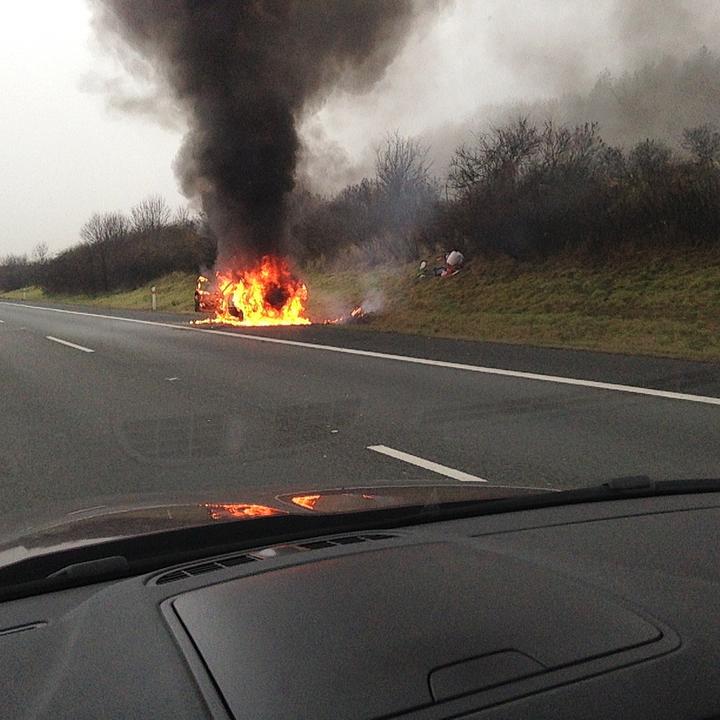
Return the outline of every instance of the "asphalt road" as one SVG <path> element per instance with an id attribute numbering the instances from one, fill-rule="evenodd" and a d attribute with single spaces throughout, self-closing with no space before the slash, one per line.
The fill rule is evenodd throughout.
<path id="1" fill-rule="evenodd" d="M 155 313 L 67 311 L 2 302 L 0 306 L 0 518 L 8 527 L 31 525 L 34 517 L 91 505 L 97 498 L 167 492 L 226 493 L 236 501 L 253 487 L 312 489 L 383 482 L 485 480 L 493 484 L 567 488 L 624 475 L 646 474 L 659 479 L 720 476 L 720 399 L 720 365 L 594 353 L 432 339 L 322 326 L 269 329 L 188 329 L 187 319 Z M 540 374 L 554 379 L 527 377 L 522 373 Z M 593 381 L 624 387 L 593 386 Z"/>

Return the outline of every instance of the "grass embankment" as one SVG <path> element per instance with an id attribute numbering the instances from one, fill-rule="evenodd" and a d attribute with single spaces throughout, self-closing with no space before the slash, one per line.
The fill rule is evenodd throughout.
<path id="1" fill-rule="evenodd" d="M 159 311 L 193 313 L 193 294 L 197 275 L 182 273 L 172 273 L 131 291 L 119 291 L 94 295 L 77 294 L 73 295 L 56 294 L 47 295 L 37 286 L 0 294 L 0 298 L 30 301 L 40 301 L 64 304 L 74 304 L 98 307 L 126 309 L 151 309 L 151 286 L 157 286 L 157 307 Z"/>
<path id="2" fill-rule="evenodd" d="M 720 251 L 628 251 L 616 256 L 593 261 L 586 258 L 559 257 L 540 263 L 518 263 L 505 258 L 472 262 L 455 278 L 415 280 L 415 266 L 405 268 L 403 275 L 339 273 L 308 277 L 317 308 L 324 302 L 332 309 L 332 298 L 348 298 L 357 303 L 374 287 L 384 292 L 385 304 L 382 313 L 372 321 L 371 328 L 450 337 L 710 360 L 720 360 Z"/>
<path id="3" fill-rule="evenodd" d="M 383 299 L 382 309 L 369 324 L 356 327 L 451 337 L 711 360 L 720 360 L 720 252 L 644 250 L 596 260 L 569 257 L 557 258 L 540 263 L 519 263 L 503 258 L 473 261 L 456 278 L 415 280 L 416 265 L 373 272 L 342 271 L 332 272 L 307 271 L 304 275 L 310 289 L 309 311 L 312 318 L 337 317 L 370 296 L 373 302 Z M 125 308 L 149 308 L 150 284 L 134 291 L 97 296 L 43 296 L 38 289 L 28 288 L 25 299 Z M 158 288 L 158 309 L 167 311 L 192 312 L 193 275 L 173 274 L 155 282 Z M 4 296 L 20 298 L 21 290 Z"/>

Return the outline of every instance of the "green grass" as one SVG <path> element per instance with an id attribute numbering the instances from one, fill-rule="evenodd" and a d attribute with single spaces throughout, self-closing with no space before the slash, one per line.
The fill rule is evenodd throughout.
<path id="1" fill-rule="evenodd" d="M 25 291 L 25 299 L 29 301 L 44 301 L 63 304 L 76 304 L 97 307 L 128 309 L 151 309 L 151 286 L 157 286 L 157 307 L 159 311 L 174 312 L 193 312 L 193 294 L 197 275 L 182 273 L 172 273 L 133 290 L 127 291 L 120 291 L 90 296 L 82 294 L 70 295 L 59 294 L 47 295 L 39 288 L 31 287 L 2 294 L 0 298 L 21 300 Z"/>
<path id="2" fill-rule="evenodd" d="M 302 274 L 310 289 L 309 314 L 315 320 L 338 317 L 371 295 L 384 297 L 384 308 L 367 324 L 352 327 L 450 337 L 720 361 L 720 251 L 625 250 L 621 255 L 599 259 L 563 257 L 536 264 L 515 262 L 504 258 L 475 260 L 455 278 L 415 280 L 416 266 L 397 266 L 385 270 L 321 272 L 314 268 Z M 104 307 L 149 309 L 151 284 L 158 287 L 158 310 L 191 313 L 195 276 L 175 273 L 133 291 L 94 296 L 46 296 L 37 288 L 26 288 L 26 299 Z M 21 298 L 21 290 L 0 297 Z"/>
<path id="3" fill-rule="evenodd" d="M 415 265 L 392 274 L 339 272 L 307 277 L 312 301 L 317 308 L 332 307 L 344 297 L 357 304 L 371 288 L 381 288 L 385 298 L 384 310 L 367 326 L 374 329 L 461 338 L 667 356 L 706 360 L 720 360 L 720 252 L 652 250 L 628 251 L 618 256 L 594 260 L 566 257 L 535 264 L 514 262 L 505 258 L 473 261 L 456 278 L 415 280 Z"/>
<path id="4" fill-rule="evenodd" d="M 41 288 L 33 286 L 16 290 L 0 294 L 0 298 L 4 298 L 18 300 L 41 300 L 45 299 L 45 295 Z"/>

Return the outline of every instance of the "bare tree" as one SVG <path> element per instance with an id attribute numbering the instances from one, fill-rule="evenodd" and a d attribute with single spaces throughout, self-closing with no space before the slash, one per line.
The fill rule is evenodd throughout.
<path id="1" fill-rule="evenodd" d="M 35 245 L 33 252 L 33 257 L 35 261 L 41 264 L 45 263 L 48 258 L 49 253 L 49 249 L 47 243 L 42 241 Z"/>
<path id="2" fill-rule="evenodd" d="M 181 227 L 192 227 L 195 223 L 195 219 L 189 207 L 180 205 L 176 208 L 171 219 L 173 224 Z"/>
<path id="3" fill-rule="evenodd" d="M 699 164 L 706 165 L 714 165 L 720 163 L 720 133 L 716 125 L 709 123 L 683 130 L 683 136 L 682 147 L 689 152 L 696 160 Z"/>
<path id="4" fill-rule="evenodd" d="M 31 265 L 26 255 L 8 255 L 0 259 L 0 291 L 12 290 L 27 286 L 32 283 L 34 279 Z"/>
<path id="5" fill-rule="evenodd" d="M 378 183 L 381 189 L 389 195 L 395 197 L 414 192 L 428 186 L 431 180 L 430 174 L 431 164 L 428 160 L 429 148 L 417 139 L 402 136 L 397 132 L 388 135 L 382 145 L 376 149 L 376 174 Z"/>
<path id="6" fill-rule="evenodd" d="M 609 186 L 616 187 L 621 182 L 626 170 L 626 160 L 622 149 L 614 146 L 603 145 L 598 157 L 598 174 L 602 176 L 607 182 Z"/>
<path id="7" fill-rule="evenodd" d="M 672 158 L 672 150 L 660 141 L 648 139 L 636 145 L 631 151 L 628 157 L 628 167 L 635 176 L 648 181 L 664 177 Z"/>
<path id="8" fill-rule="evenodd" d="M 376 149 L 376 181 L 357 188 L 359 192 L 354 199 L 362 203 L 364 198 L 367 206 L 366 227 L 376 226 L 377 230 L 384 228 L 394 243 L 401 243 L 403 238 L 413 233 L 428 215 L 437 197 L 436 184 L 430 174 L 431 164 L 428 159 L 429 148 L 417 139 L 402 136 L 397 132 L 386 136 L 384 143 Z"/>
<path id="9" fill-rule="evenodd" d="M 129 224 L 127 218 L 120 213 L 95 213 L 91 217 L 82 227 L 80 231 L 80 235 L 83 241 L 90 245 L 106 243 L 114 240 L 123 239 L 127 234 L 129 230 Z"/>
<path id="10" fill-rule="evenodd" d="M 540 140 L 539 148 L 540 154 L 540 161 L 543 170 L 552 172 L 566 159 L 572 144 L 572 132 L 565 126 L 558 127 L 551 121 L 546 122 Z"/>
<path id="11" fill-rule="evenodd" d="M 165 227 L 169 224 L 171 216 L 171 210 L 164 198 L 159 195 L 152 195 L 147 197 L 137 204 L 131 210 L 131 216 L 132 230 L 140 234 L 153 234 Z"/>
<path id="12" fill-rule="evenodd" d="M 109 290 L 108 263 L 110 244 L 116 241 L 121 241 L 126 238 L 129 230 L 129 224 L 127 218 L 119 213 L 107 213 L 101 214 L 95 213 L 81 228 L 80 235 L 99 262 L 102 289 Z"/>
<path id="13" fill-rule="evenodd" d="M 484 169 L 484 163 L 479 148 L 463 144 L 456 149 L 451 159 L 448 177 L 447 185 L 454 190 L 460 192 L 466 191 L 481 183 L 485 176 Z"/>
<path id="14" fill-rule="evenodd" d="M 494 128 L 489 132 L 479 136 L 474 146 L 463 145 L 455 151 L 450 166 L 448 185 L 456 191 L 465 191 L 479 184 L 489 184 L 500 181 L 504 184 L 512 184 L 524 174 L 541 145 L 542 140 L 536 128 L 529 121 L 527 117 L 521 117 L 514 122 L 504 127 Z"/>
<path id="15" fill-rule="evenodd" d="M 551 121 L 547 121 L 540 136 L 539 147 L 539 167 L 544 176 L 560 174 L 566 178 L 588 177 L 602 166 L 605 145 L 599 135 L 597 123 L 586 123 L 572 129 L 563 125 L 557 126 Z"/>

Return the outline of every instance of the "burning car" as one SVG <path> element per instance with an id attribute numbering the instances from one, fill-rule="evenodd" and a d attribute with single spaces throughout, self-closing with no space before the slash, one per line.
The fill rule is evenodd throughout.
<path id="1" fill-rule="evenodd" d="M 195 311 L 211 313 L 211 317 L 194 323 L 225 324 L 247 326 L 300 325 L 311 324 L 305 313 L 308 294 L 306 285 L 295 277 L 284 259 L 265 255 L 255 267 L 244 270 L 218 271 L 212 280 L 202 275 L 198 277 L 194 297 Z"/>
<path id="2" fill-rule="evenodd" d="M 200 275 L 197 280 L 194 295 L 194 308 L 196 312 L 215 312 L 219 304 L 220 295 L 212 290 L 208 289 L 210 281 L 207 277 Z"/>
<path id="3" fill-rule="evenodd" d="M 201 275 L 198 278 L 194 295 L 194 306 L 196 312 L 206 313 L 210 313 L 214 316 L 224 313 L 224 292 L 227 286 L 227 283 L 219 287 L 207 277 Z M 227 312 L 233 317 L 238 320 L 244 320 L 243 312 L 231 301 L 227 303 Z"/>

